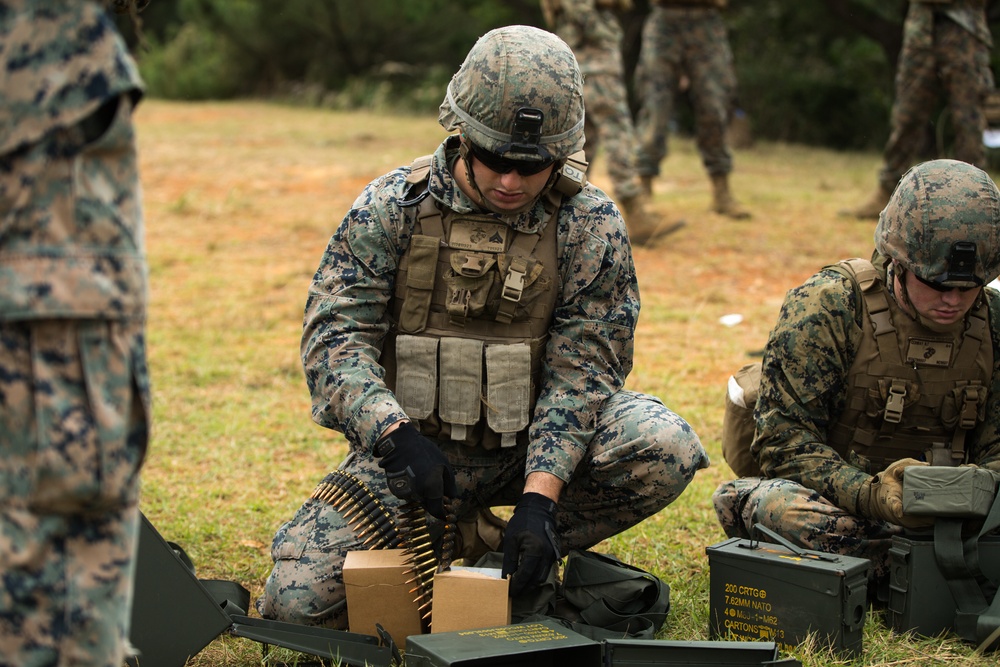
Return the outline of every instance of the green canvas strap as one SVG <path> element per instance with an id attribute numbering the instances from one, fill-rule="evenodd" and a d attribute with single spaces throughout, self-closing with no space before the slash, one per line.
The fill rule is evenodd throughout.
<path id="1" fill-rule="evenodd" d="M 947 583 L 956 605 L 956 612 L 953 626 L 956 633 L 965 640 L 979 645 L 977 651 L 982 652 L 1000 640 L 1000 597 L 996 593 L 996 584 L 990 581 L 983 575 L 980 563 L 979 546 L 981 540 L 1000 526 L 1000 494 L 996 494 L 989 513 L 981 527 L 967 539 L 963 539 L 963 528 L 968 520 L 957 518 L 936 518 L 934 526 L 934 551 L 938 566 Z"/>

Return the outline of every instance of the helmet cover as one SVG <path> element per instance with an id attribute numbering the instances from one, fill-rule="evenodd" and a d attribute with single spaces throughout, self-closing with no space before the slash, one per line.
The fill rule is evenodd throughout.
<path id="1" fill-rule="evenodd" d="M 460 129 L 472 143 L 491 152 L 511 159 L 535 161 L 561 160 L 582 149 L 584 142 L 584 109 L 582 76 L 573 52 L 565 42 L 552 33 L 531 26 L 515 25 L 492 30 L 481 37 L 471 49 L 462 65 L 450 81 L 445 98 L 440 106 L 439 123 L 448 131 Z"/>
<path id="2" fill-rule="evenodd" d="M 876 249 L 883 255 L 897 261 L 905 268 L 926 281 L 946 287 L 973 287 L 987 284 L 1000 275 L 1000 191 L 986 172 L 969 164 L 954 160 L 941 159 L 921 163 L 908 170 L 899 181 L 888 203 L 880 215 L 874 236 Z"/>

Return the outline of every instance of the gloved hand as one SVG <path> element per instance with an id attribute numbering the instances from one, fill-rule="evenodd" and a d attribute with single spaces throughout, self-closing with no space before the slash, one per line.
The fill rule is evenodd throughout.
<path id="1" fill-rule="evenodd" d="M 933 525 L 933 517 L 904 515 L 903 511 L 902 496 L 903 469 L 912 466 L 925 466 L 929 464 L 910 458 L 896 460 L 884 470 L 868 480 L 859 492 L 858 508 L 860 513 L 869 518 L 883 521 L 914 529 L 925 528 Z"/>
<path id="2" fill-rule="evenodd" d="M 552 566 L 560 557 L 558 536 L 555 527 L 556 502 L 539 493 L 525 493 L 518 502 L 504 532 L 502 574 L 505 578 L 511 574 L 509 596 L 515 597 L 530 587 L 538 586 L 544 582 Z"/>
<path id="3" fill-rule="evenodd" d="M 454 474 L 448 461 L 437 445 L 420 434 L 414 426 L 407 422 L 377 442 L 373 450 L 379 465 L 385 472 L 390 491 L 401 500 L 415 500 L 432 515 L 443 521 L 446 517 L 443 498 L 454 498 L 457 494 Z"/>

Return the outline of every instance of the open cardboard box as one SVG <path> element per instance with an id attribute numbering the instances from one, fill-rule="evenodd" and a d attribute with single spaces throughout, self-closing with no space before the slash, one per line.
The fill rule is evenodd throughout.
<path id="1" fill-rule="evenodd" d="M 349 628 L 351 632 L 377 636 L 376 623 L 382 626 L 400 648 L 405 648 L 405 637 L 422 634 L 423 628 L 412 583 L 405 583 L 412 578 L 403 549 L 348 552 L 344 564 L 343 575 L 346 592 Z M 508 594 L 508 580 L 501 578 L 499 568 L 455 568 L 435 575 L 431 608 L 431 630 L 436 633 L 510 625 L 511 606 Z"/>
<path id="2" fill-rule="evenodd" d="M 422 634 L 422 626 L 415 595 L 411 590 L 414 584 L 407 584 L 409 566 L 401 549 L 347 552 L 343 569 L 343 576 L 346 592 L 349 628 L 351 632 L 377 636 L 376 623 L 380 624 L 389 634 L 398 646 L 405 649 L 405 637 Z"/>
<path id="3" fill-rule="evenodd" d="M 450 570 L 436 574 L 433 588 L 431 629 L 433 633 L 460 631 L 508 625 L 511 620 L 511 605 L 508 593 L 509 581 L 500 577 L 500 569 L 455 567 Z"/>

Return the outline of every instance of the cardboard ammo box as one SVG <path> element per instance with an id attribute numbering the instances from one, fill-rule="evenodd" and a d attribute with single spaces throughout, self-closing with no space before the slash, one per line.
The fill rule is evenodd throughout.
<path id="1" fill-rule="evenodd" d="M 783 544 L 735 538 L 707 547 L 710 570 L 710 637 L 750 641 L 772 641 L 784 648 L 796 646 L 813 634 L 819 643 L 840 652 L 853 655 L 861 652 L 867 601 L 867 573 L 870 565 L 866 559 L 817 552 L 798 548 L 769 531 L 765 531 Z"/>
<path id="2" fill-rule="evenodd" d="M 452 632 L 438 633 L 407 638 L 406 667 L 600 667 L 602 663 L 601 644 L 569 630 L 554 620 Z"/>
<path id="3" fill-rule="evenodd" d="M 401 549 L 376 550 L 348 552 L 343 569 L 343 576 L 346 592 L 349 629 L 354 633 L 377 636 L 376 623 L 380 624 L 401 648 L 407 636 L 422 633 L 422 627 L 415 594 L 410 592 L 414 585 L 405 583 L 412 577 L 407 572 L 409 566 Z"/>
<path id="4" fill-rule="evenodd" d="M 450 570 L 435 574 L 432 598 L 431 632 L 436 633 L 475 629 L 511 624 L 511 601 L 508 593 L 509 581 L 503 578 L 499 569 L 454 567 Z"/>
<path id="5" fill-rule="evenodd" d="M 892 628 L 898 631 L 912 631 L 925 636 L 935 636 L 952 629 L 957 606 L 947 582 L 939 567 L 935 554 L 933 536 L 893 536 L 889 553 L 890 585 L 887 621 Z M 979 540 L 979 562 L 984 575 L 994 582 L 1000 580 L 1000 536 L 987 535 Z"/>

